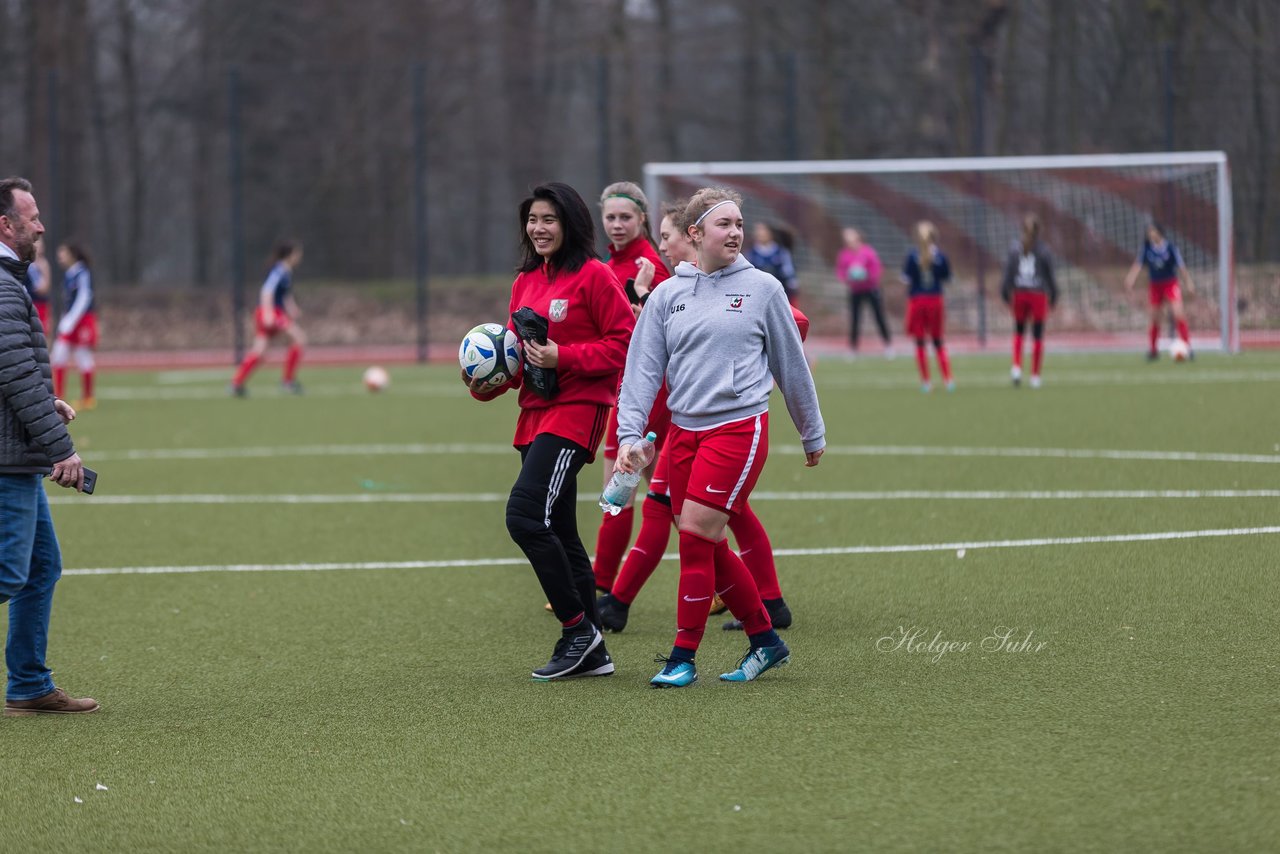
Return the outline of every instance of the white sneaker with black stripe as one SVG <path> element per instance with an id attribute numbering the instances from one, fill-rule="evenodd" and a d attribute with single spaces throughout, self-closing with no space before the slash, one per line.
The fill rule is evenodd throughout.
<path id="1" fill-rule="evenodd" d="M 532 677 L 537 680 L 548 681 L 576 676 L 597 675 L 607 675 L 614 671 L 611 659 L 606 662 L 595 660 L 589 660 L 589 655 L 598 647 L 603 647 L 603 637 L 597 628 L 584 618 L 584 627 L 568 635 L 564 635 L 557 641 L 550 661 L 542 667 L 532 672 Z M 597 673 L 585 672 L 589 670 L 601 669 L 607 666 L 607 672 Z M 595 667 L 586 667 L 593 663 Z"/>

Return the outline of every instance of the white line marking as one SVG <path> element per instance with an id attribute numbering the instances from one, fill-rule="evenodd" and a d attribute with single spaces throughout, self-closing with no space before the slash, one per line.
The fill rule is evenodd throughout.
<path id="1" fill-rule="evenodd" d="M 984 549 L 1019 548 L 1072 545 L 1141 542 L 1280 534 L 1280 526 L 1238 528 L 1013 540 L 957 542 L 925 544 L 875 545 L 809 549 L 775 549 L 776 556 L 815 556 L 881 554 Z M 206 565 L 114 567 L 67 569 L 61 574 L 71 576 L 158 574 L 184 574 L 210 572 L 266 572 L 458 568 L 492 566 L 522 566 L 528 562 L 523 557 L 424 561 Z M 678 560 L 678 554 L 664 554 L 663 560 Z"/>
<path id="2" fill-rule="evenodd" d="M 515 453 L 508 443 L 408 443 L 404 444 L 329 444 L 286 446 L 207 448 L 137 449 L 89 451 L 90 462 L 153 460 L 215 460 L 249 458 L 402 455 L 426 456 L 443 455 L 507 455 Z M 1246 453 L 1049 448 L 861 445 L 841 446 L 827 446 L 825 453 L 844 456 L 970 457 L 1046 458 L 1280 464 L 1280 454 L 1250 454 Z M 770 449 L 773 454 L 798 455 L 803 453 L 798 446 L 780 445 Z"/>
<path id="3" fill-rule="evenodd" d="M 999 500 L 1128 500 L 1280 498 L 1280 489 L 1225 490 L 1155 490 L 949 491 L 908 490 L 890 491 L 803 491 L 791 492 L 759 491 L 751 495 L 753 501 L 874 501 L 929 500 L 978 501 Z M 49 496 L 50 505 L 86 507 L 133 505 L 256 505 L 262 504 L 315 505 L 426 503 L 499 503 L 508 500 L 508 493 L 428 493 L 370 492 L 345 494 L 234 494 L 101 495 L 90 498 L 79 496 Z M 578 498 L 580 503 L 595 503 L 598 499 L 590 494 Z"/>
<path id="4" fill-rule="evenodd" d="M 1272 383 L 1280 379 L 1280 373 L 1273 371 L 1223 371 L 1195 373 L 1178 372 L 1169 373 L 1135 374 L 1108 372 L 1067 372 L 1046 374 L 1046 384 L 1054 387 L 1152 385 L 1169 385 L 1251 383 Z M 861 377 L 856 375 L 828 376 L 824 374 L 816 379 L 820 390 L 866 389 L 918 391 L 918 384 L 910 379 L 884 376 L 871 376 Z M 967 373 L 961 378 L 966 388 L 1003 388 L 1009 385 L 1007 370 L 993 375 Z"/>

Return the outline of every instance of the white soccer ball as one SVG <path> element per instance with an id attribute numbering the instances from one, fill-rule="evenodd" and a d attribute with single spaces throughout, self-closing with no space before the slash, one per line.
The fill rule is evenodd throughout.
<path id="1" fill-rule="evenodd" d="M 1169 347 L 1169 354 L 1173 361 L 1178 362 L 1182 362 L 1188 359 L 1190 354 L 1190 350 L 1186 342 L 1180 339 L 1176 339 Z"/>
<path id="2" fill-rule="evenodd" d="M 379 392 L 385 389 L 389 385 L 390 379 L 388 372 L 380 366 L 375 366 L 368 367 L 363 375 L 363 382 L 366 388 L 371 392 Z"/>
<path id="3" fill-rule="evenodd" d="M 512 330 L 497 323 L 484 323 L 473 328 L 464 336 L 459 349 L 459 364 L 468 377 L 482 380 L 492 385 L 501 385 L 516 375 L 520 371 L 521 359 L 519 339 Z"/>

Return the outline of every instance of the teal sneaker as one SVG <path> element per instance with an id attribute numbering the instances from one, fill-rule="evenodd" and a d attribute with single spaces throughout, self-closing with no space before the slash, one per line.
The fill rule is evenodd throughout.
<path id="1" fill-rule="evenodd" d="M 665 662 L 664 668 L 650 680 L 650 686 L 654 688 L 665 688 L 686 687 L 694 684 L 697 680 L 696 667 L 692 661 L 673 661 L 659 656 L 655 661 L 660 662 Z"/>
<path id="2" fill-rule="evenodd" d="M 719 677 L 722 681 L 733 682 L 744 682 L 751 681 L 770 668 L 789 662 L 790 650 L 784 642 L 774 646 L 756 648 L 749 650 L 740 662 L 738 668 L 732 672 L 723 674 Z"/>

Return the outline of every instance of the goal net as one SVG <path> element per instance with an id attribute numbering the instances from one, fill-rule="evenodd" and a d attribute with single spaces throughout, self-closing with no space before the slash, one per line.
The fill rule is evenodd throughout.
<path id="1" fill-rule="evenodd" d="M 1123 279 L 1140 250 L 1148 221 L 1157 220 L 1180 251 L 1196 289 L 1183 299 L 1196 346 L 1234 351 L 1239 347 L 1232 274 L 1232 219 L 1227 159 L 1221 151 L 1189 153 L 897 160 L 658 163 L 645 165 L 646 192 L 654 203 L 682 198 L 703 186 L 729 186 L 744 196 L 748 235 L 756 219 L 784 225 L 794 236 L 793 252 L 799 276 L 800 306 L 824 335 L 848 334 L 847 288 L 833 274 L 843 227 L 854 226 L 878 253 L 886 269 L 880 283 L 893 328 L 900 331 L 906 296 L 898 277 L 915 222 L 927 219 L 936 225 L 954 273 L 947 292 L 948 334 L 972 334 L 982 343 L 1009 331 L 1013 323 L 999 296 L 1004 263 L 1026 213 L 1037 213 L 1043 225 L 1042 236 L 1054 256 L 1060 302 L 1050 320 L 1054 346 L 1081 349 L 1145 348 L 1149 312 L 1145 271 L 1133 292 L 1126 293 Z"/>

